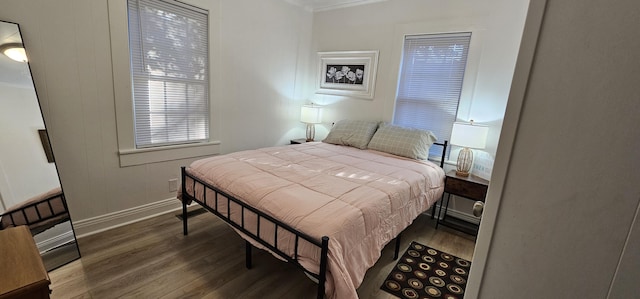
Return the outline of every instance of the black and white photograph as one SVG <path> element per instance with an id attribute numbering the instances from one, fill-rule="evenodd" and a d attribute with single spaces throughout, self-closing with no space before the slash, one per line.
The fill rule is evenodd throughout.
<path id="1" fill-rule="evenodd" d="M 327 65 L 326 72 L 325 83 L 352 84 L 357 84 L 362 85 L 365 74 L 365 64 L 355 65 L 337 65 Z"/>
<path id="2" fill-rule="evenodd" d="M 378 56 L 378 51 L 336 51 L 334 52 L 318 52 L 318 62 L 319 78 L 316 93 L 369 99 L 373 99 Z"/>

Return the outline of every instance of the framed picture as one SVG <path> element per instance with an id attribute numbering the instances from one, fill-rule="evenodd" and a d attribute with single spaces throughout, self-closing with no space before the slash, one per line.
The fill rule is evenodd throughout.
<path id="1" fill-rule="evenodd" d="M 323 94 L 350 96 L 369 99 L 373 99 L 374 94 L 378 55 L 378 51 L 343 51 L 339 52 L 318 52 L 319 66 L 319 77 L 317 81 L 317 89 L 316 93 Z"/>

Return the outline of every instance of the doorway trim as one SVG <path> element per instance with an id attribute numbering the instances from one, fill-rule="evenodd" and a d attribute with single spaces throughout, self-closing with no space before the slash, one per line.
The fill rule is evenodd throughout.
<path id="1" fill-rule="evenodd" d="M 528 82 L 535 56 L 538 40 L 544 17 L 547 0 L 530 0 L 515 69 L 496 153 L 496 157 L 492 173 L 491 182 L 488 189 L 487 198 L 473 256 L 471 269 L 465 292 L 465 298 L 479 298 L 486 264 L 490 253 L 497 216 L 500 211 L 500 202 L 502 198 L 504 186 L 508 178 L 509 168 L 512 152 L 520 117 L 521 111 L 528 87 Z"/>

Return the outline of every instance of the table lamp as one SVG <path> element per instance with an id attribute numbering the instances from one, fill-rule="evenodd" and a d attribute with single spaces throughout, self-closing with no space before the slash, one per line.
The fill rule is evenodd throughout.
<path id="1" fill-rule="evenodd" d="M 488 127 L 481 125 L 475 125 L 471 119 L 470 123 L 463 123 L 457 122 L 453 124 L 453 126 L 450 143 L 464 148 L 459 153 L 456 166 L 456 175 L 463 177 L 468 177 L 473 163 L 473 153 L 471 148 L 482 149 L 485 147 L 486 139 L 488 132 Z"/>
<path id="2" fill-rule="evenodd" d="M 307 124 L 306 129 L 306 141 L 309 142 L 314 141 L 315 133 L 315 124 L 321 123 L 321 115 L 322 109 L 321 111 L 322 106 L 315 105 L 312 103 L 309 105 L 302 105 L 301 110 L 300 122 Z"/>

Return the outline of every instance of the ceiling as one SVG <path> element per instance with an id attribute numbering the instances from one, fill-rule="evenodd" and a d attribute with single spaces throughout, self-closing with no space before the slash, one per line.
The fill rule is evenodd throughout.
<path id="1" fill-rule="evenodd" d="M 343 8 L 353 6 L 366 4 L 385 1 L 389 0 L 284 0 L 290 3 L 301 6 L 308 10 L 313 11 L 322 11 Z"/>

